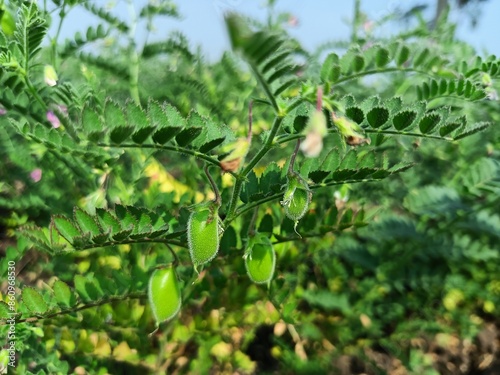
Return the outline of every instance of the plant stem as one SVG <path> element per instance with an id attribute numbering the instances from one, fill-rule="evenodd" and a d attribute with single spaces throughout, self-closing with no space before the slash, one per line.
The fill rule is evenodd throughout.
<path id="1" fill-rule="evenodd" d="M 67 255 L 71 253 L 74 255 L 78 255 L 83 250 L 87 251 L 91 251 L 107 247 L 111 247 L 124 244 L 135 244 L 144 243 L 151 244 L 156 243 L 173 245 L 184 248 L 187 248 L 187 244 L 173 239 L 163 239 L 159 238 L 149 239 L 143 239 L 145 238 L 135 240 L 131 239 L 122 241 L 105 244 L 95 244 L 89 245 L 81 249 L 76 249 L 64 250 L 50 253 L 56 255 Z"/>
<path id="2" fill-rule="evenodd" d="M 292 174 L 294 169 L 295 160 L 298 153 L 301 141 L 300 137 L 299 139 L 298 137 L 294 151 L 291 157 L 288 170 L 288 174 Z"/>
<path id="3" fill-rule="evenodd" d="M 80 140 L 71 120 L 57 107 L 56 106 L 53 110 L 53 111 L 60 121 L 64 126 L 65 129 L 70 136 L 76 143 L 80 143 Z"/>
<path id="4" fill-rule="evenodd" d="M 251 237 L 255 236 L 256 230 L 255 231 L 255 226 L 258 215 L 258 211 L 259 207 L 257 205 L 254 209 L 254 210 L 249 226 L 248 233 L 249 237 Z"/>
<path id="5" fill-rule="evenodd" d="M 278 115 L 280 111 L 279 107 L 273 94 L 270 88 L 267 84 L 265 80 L 261 75 L 256 67 L 252 64 L 250 64 L 250 66 L 255 76 L 261 85 L 265 92 L 276 114 Z"/>
<path id="6" fill-rule="evenodd" d="M 147 297 L 146 293 L 134 293 L 130 294 L 121 296 L 111 296 L 106 299 L 90 302 L 86 304 L 73 308 L 71 308 L 47 315 L 43 316 L 25 318 L 16 320 L 16 324 L 27 322 L 32 323 L 40 320 L 53 318 L 62 315 L 70 314 L 87 309 L 100 306 L 114 302 L 119 301 L 134 299 L 142 299 Z M 8 324 L 5 320 L 4 322 L 0 322 L 0 326 Z"/>
<path id="7" fill-rule="evenodd" d="M 26 74 L 24 77 L 25 83 L 27 87 L 30 92 L 34 97 L 37 102 L 41 105 L 45 113 L 47 109 L 47 105 L 46 104 L 40 96 L 37 91 L 33 84 L 31 82 L 27 74 L 27 70 L 26 72 Z"/>
<path id="8" fill-rule="evenodd" d="M 244 205 L 237 210 L 233 216 L 233 221 L 237 217 L 263 204 L 264 203 L 273 201 L 279 199 L 283 198 L 283 194 L 284 193 L 280 192 L 258 200 L 254 202 Z M 310 186 L 308 187 L 312 190 L 333 186 L 347 184 L 369 182 L 374 182 L 379 181 L 383 178 L 377 179 L 373 179 L 367 178 L 360 180 L 349 180 L 335 181 L 331 181 L 327 183 L 323 183 Z"/>
<path id="9" fill-rule="evenodd" d="M 405 136 L 418 137 L 423 138 L 436 139 L 444 141 L 453 141 L 454 139 L 450 137 L 444 137 L 437 135 L 429 135 L 420 133 L 389 130 L 383 130 L 364 128 L 363 131 L 367 133 L 383 134 L 387 134 Z"/>
<path id="10" fill-rule="evenodd" d="M 300 101 L 290 103 L 286 110 L 278 114 L 275 118 L 271 129 L 265 143 L 259 151 L 246 166 L 240 174 L 236 176 L 236 181 L 233 190 L 230 204 L 226 218 L 224 221 L 225 224 L 233 220 L 233 216 L 235 213 L 237 207 L 237 203 L 240 195 L 243 183 L 247 176 L 254 167 L 272 147 L 283 120 L 287 113 L 288 113 L 296 107 Z M 279 107 L 275 108 L 279 111 Z"/>
<path id="11" fill-rule="evenodd" d="M 128 34 L 129 50 L 129 74 L 130 72 L 129 87 L 130 95 L 136 104 L 140 105 L 140 98 L 138 86 L 139 72 L 139 58 L 136 46 L 135 35 L 138 21 L 136 11 L 132 0 L 127 0 L 127 4 L 129 12 L 130 20 L 130 26 Z"/>
<path id="12" fill-rule="evenodd" d="M 251 101 L 249 102 L 248 117 L 248 127 L 247 140 L 249 144 L 251 144 L 252 136 L 253 115 L 252 111 L 253 107 L 253 101 Z"/>
<path id="13" fill-rule="evenodd" d="M 210 183 L 215 195 L 214 202 L 218 205 L 216 206 L 220 206 L 221 202 L 221 196 L 217 186 L 215 182 L 210 174 L 208 169 L 208 165 L 205 165 L 204 170 L 207 177 Z"/>
<path id="14" fill-rule="evenodd" d="M 54 68 L 57 72 L 58 69 L 57 64 L 57 49 L 58 41 L 61 31 L 63 22 L 65 18 L 66 14 L 65 7 L 66 7 L 66 3 L 64 2 L 62 6 L 61 10 L 59 13 L 59 21 L 56 33 L 54 37 L 51 41 L 52 53 L 51 59 L 51 63 Z"/>
<path id="15" fill-rule="evenodd" d="M 234 215 L 244 181 L 246 177 L 254 167 L 271 148 L 275 137 L 279 129 L 284 117 L 283 115 L 275 117 L 273 125 L 265 143 L 259 151 L 246 166 L 241 173 L 236 177 L 236 181 L 233 190 L 230 205 L 227 214 L 227 216 L 224 222 L 230 222 L 233 218 L 232 216 Z"/>
<path id="16" fill-rule="evenodd" d="M 165 243 L 166 247 L 168 248 L 172 255 L 174 259 L 172 266 L 175 267 L 179 264 L 179 259 L 177 255 L 171 246 L 167 243 Z"/>
<path id="17" fill-rule="evenodd" d="M 273 142 L 283 120 L 284 116 L 277 116 L 274 121 L 273 125 L 264 145 L 259 151 L 252 159 L 243 170 L 241 174 L 245 176 L 249 173 L 262 158 L 272 147 Z"/>
<path id="18" fill-rule="evenodd" d="M 412 68 L 403 69 L 396 67 L 391 67 L 393 68 L 377 69 L 363 71 L 359 73 L 350 75 L 342 78 L 338 80 L 332 84 L 332 88 L 337 85 L 344 82 L 354 79 L 369 75 L 376 74 L 395 72 L 412 72 L 421 74 L 430 77 L 434 77 L 428 72 Z"/>
<path id="19" fill-rule="evenodd" d="M 171 146 L 151 144 L 124 144 L 116 145 L 101 143 L 97 143 L 97 146 L 101 147 L 118 148 L 138 148 L 143 149 L 148 148 L 153 149 L 171 151 L 191 155 L 203 160 L 207 162 L 220 168 L 220 164 L 219 160 L 218 160 L 198 151 L 176 146 Z M 229 171 L 225 171 L 234 177 L 237 178 L 236 173 Z"/>
<path id="20" fill-rule="evenodd" d="M 302 134 L 290 134 L 292 135 L 288 135 L 280 136 L 276 141 L 277 144 L 282 144 L 287 143 L 294 140 L 299 139 L 301 139 L 305 136 Z"/>
<path id="21" fill-rule="evenodd" d="M 412 132 L 408 132 L 393 130 L 386 130 L 367 128 L 363 128 L 364 133 L 386 134 L 403 136 L 407 136 L 423 138 L 435 139 L 445 141 L 453 141 L 454 139 L 450 137 L 444 137 L 437 135 L 429 135 L 420 133 Z M 294 140 L 302 138 L 304 136 L 301 134 L 294 134 L 288 135 L 283 137 L 276 141 L 277 144 L 284 144 Z M 329 130 L 329 134 L 332 133 L 337 133 L 337 130 Z"/>
<path id="22" fill-rule="evenodd" d="M 361 4 L 361 0 L 355 0 L 354 7 L 354 12 L 352 24 L 351 39 L 351 43 L 357 43 L 358 40 L 357 31 L 360 25 L 361 17 L 361 10 L 360 12 Z"/>

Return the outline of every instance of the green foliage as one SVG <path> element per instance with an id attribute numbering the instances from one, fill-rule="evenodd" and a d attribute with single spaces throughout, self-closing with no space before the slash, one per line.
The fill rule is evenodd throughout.
<path id="1" fill-rule="evenodd" d="M 195 58 L 190 50 L 188 42 L 186 38 L 183 34 L 178 33 L 174 33 L 167 41 L 158 42 L 154 43 L 149 43 L 145 45 L 142 51 L 142 56 L 145 58 L 150 58 L 161 54 L 177 52 L 181 53 L 185 57 L 189 60 L 193 60 Z"/>
<path id="2" fill-rule="evenodd" d="M 249 64 L 267 96 L 269 103 L 277 111 L 277 105 L 276 98 L 283 94 L 287 89 L 293 86 L 297 83 L 297 77 L 292 74 L 298 69 L 291 58 L 294 49 L 286 45 L 285 41 L 280 35 L 262 31 L 252 32 L 241 17 L 235 14 L 228 14 L 226 17 L 226 23 L 232 46 L 234 50 L 241 52 L 243 56 Z"/>
<path id="3" fill-rule="evenodd" d="M 74 40 L 67 40 L 61 51 L 59 53 L 61 57 L 65 57 L 69 56 L 73 54 L 78 50 L 90 43 L 106 37 L 109 33 L 109 30 L 105 30 L 104 26 L 100 23 L 97 28 L 91 27 L 88 28 L 84 36 L 79 32 L 75 33 Z"/>
<path id="4" fill-rule="evenodd" d="M 116 205 L 114 211 L 97 208 L 94 216 L 75 206 L 72 220 L 64 216 L 53 216 L 48 231 L 37 227 L 24 228 L 25 235 L 37 244 L 41 249 L 52 252 L 67 251 L 71 249 L 82 250 L 98 247 L 113 246 L 122 243 L 158 241 L 158 237 L 174 238 L 183 233 L 169 232 L 169 227 L 164 218 L 150 211 L 132 206 L 128 207 Z"/>
<path id="5" fill-rule="evenodd" d="M 15 318 L 20 373 L 69 373 L 83 367 L 89 372 L 259 373 L 263 372 L 334 373 L 347 363 L 358 363 L 360 373 L 390 372 L 380 361 L 382 354 L 411 373 L 432 373 L 437 366 L 425 348 L 442 344 L 443 334 L 473 340 L 488 321 L 497 320 L 500 289 L 498 270 L 500 168 L 498 128 L 489 125 L 500 121 L 495 100 L 500 61 L 496 57 L 480 58 L 454 38 L 452 25 L 443 20 L 432 32 L 424 22 L 391 41 L 353 35 L 353 43 L 330 43 L 309 54 L 281 27 L 290 15 L 276 14 L 271 0 L 267 25 L 231 13 L 224 18 L 233 51 L 209 64 L 178 31 L 139 50 L 134 34 L 137 18 L 126 24 L 112 8 L 101 8 L 96 2 L 52 1 L 63 22 L 69 7 L 83 7 L 101 22 L 59 45 L 56 37 L 42 49 L 49 18 L 33 3 L 18 6 L 14 33 L 0 32 L 0 159 L 0 230 L 8 242 L 0 269 L 6 275 L 15 261 L 15 286 L 20 292 L 12 306 L 3 290 L 0 303 L 0 333 L 8 333 L 8 317 Z M 154 16 L 180 17 L 173 2 L 150 3 L 133 12 L 152 29 Z M 53 88 L 44 84 L 40 66 L 51 65 L 61 78 Z M 320 131 L 309 123 L 315 114 L 322 118 Z M 89 52 L 89 47 L 104 39 L 109 43 Z M 315 146 L 319 156 L 311 157 L 306 148 Z M 330 45 L 336 50 L 320 60 Z"/>
<path id="6" fill-rule="evenodd" d="M 113 27 L 122 32 L 126 32 L 129 30 L 129 26 L 125 22 L 121 20 L 110 12 L 105 9 L 98 6 L 89 2 L 79 2 L 84 8 L 90 12 L 108 23 Z"/>
<path id="7" fill-rule="evenodd" d="M 25 288 L 22 292 L 22 300 L 25 305 L 31 313 L 38 314 L 42 314 L 47 313 L 48 307 L 42 296 L 35 290 L 30 288 Z"/>
<path id="8" fill-rule="evenodd" d="M 468 124 L 465 116 L 457 117 L 451 115 L 451 108 L 444 106 L 437 108 L 428 108 L 426 101 L 421 101 L 405 106 L 401 98 L 394 97 L 382 102 L 377 95 L 366 99 L 359 105 L 353 96 L 349 95 L 341 100 L 346 108 L 345 112 L 348 117 L 363 127 L 365 132 L 383 135 L 387 134 L 406 135 L 450 140 L 462 138 L 484 129 L 489 126 L 489 122 L 481 122 L 474 124 Z M 383 142 L 383 138 L 377 138 L 378 143 Z"/>
<path id="9" fill-rule="evenodd" d="M 29 63 L 40 50 L 42 41 L 44 39 L 47 28 L 46 22 L 39 14 L 36 4 L 30 2 L 30 6 L 22 5 L 18 13 L 15 31 L 13 35 L 14 39 L 14 43 L 18 51 L 10 49 L 8 50 L 21 60 L 19 62 L 21 68 L 27 69 Z M 12 69 L 17 61 L 12 59 L 7 67 Z M 2 64 L 7 64 L 4 60 Z"/>
<path id="10" fill-rule="evenodd" d="M 119 78 L 126 80 L 130 79 L 130 74 L 126 67 L 122 64 L 114 62 L 112 63 L 106 58 L 99 56 L 95 56 L 89 53 L 80 52 L 78 58 L 83 62 L 97 67 L 107 72 L 117 76 Z"/>
<path id="11" fill-rule="evenodd" d="M 150 3 L 143 7 L 140 12 L 140 17 L 150 17 L 158 15 L 169 16 L 177 18 L 180 16 L 178 12 L 175 4 L 169 1 L 166 1 L 159 4 L 154 4 Z"/>

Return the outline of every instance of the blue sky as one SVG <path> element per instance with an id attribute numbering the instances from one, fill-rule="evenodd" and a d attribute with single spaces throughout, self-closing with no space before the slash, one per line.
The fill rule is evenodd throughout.
<path id="1" fill-rule="evenodd" d="M 265 0 L 178 0 L 176 2 L 183 19 L 179 21 L 164 17 L 156 19 L 157 31 L 151 35 L 149 40 L 162 40 L 170 31 L 177 30 L 182 31 L 189 39 L 193 47 L 200 45 L 206 56 L 213 60 L 218 58 L 224 50 L 228 49 L 229 45 L 223 22 L 223 13 L 230 10 L 244 13 L 262 20 L 266 18 Z M 347 38 L 350 33 L 349 21 L 352 16 L 354 0 L 345 1 L 335 0 L 316 0 L 307 2 L 303 0 L 277 0 L 277 10 L 290 12 L 298 18 L 298 26 L 290 29 L 290 33 L 301 41 L 306 49 L 311 50 L 325 42 Z M 500 43 L 497 37 L 500 33 L 500 0 L 490 0 L 482 6 L 479 25 L 473 30 L 470 25 L 470 19 L 460 12 L 452 12 L 451 18 L 458 22 L 458 37 L 471 43 L 480 54 L 494 54 L 500 57 Z M 418 0 L 363 0 L 362 9 L 371 20 L 377 21 L 394 10 L 399 9 L 408 9 Z M 98 21 L 86 11 L 80 8 L 72 10 L 63 26 L 62 33 L 63 39 L 72 35 L 77 31 L 84 32 L 89 25 L 97 25 Z M 124 20 L 129 19 L 124 0 L 118 0 L 113 11 Z M 395 28 L 386 26 L 377 31 L 385 36 L 396 32 Z M 147 0 L 133 0 L 139 10 Z M 427 0 L 431 5 L 428 15 L 433 14 L 435 1 Z M 112 3 L 107 1 L 96 1 L 103 6 Z M 145 34 L 139 33 L 139 41 L 145 38 Z M 51 31 L 54 32 L 54 24 Z"/>

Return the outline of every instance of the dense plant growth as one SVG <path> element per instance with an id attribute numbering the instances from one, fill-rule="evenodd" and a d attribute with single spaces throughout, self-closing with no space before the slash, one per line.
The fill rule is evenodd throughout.
<path id="1" fill-rule="evenodd" d="M 431 347 L 449 348 L 457 337 L 464 340 L 463 348 L 498 319 L 500 217 L 498 213 L 500 181 L 497 80 L 500 76 L 500 60 L 494 56 L 481 58 L 469 46 L 454 39 L 454 26 L 443 17 L 432 31 L 424 21 L 396 38 L 381 39 L 357 29 L 350 42 L 332 43 L 312 52 L 304 50 L 282 27 L 288 16 L 274 13 L 272 0 L 267 25 L 230 12 L 224 16 L 233 51 L 210 63 L 178 32 L 159 42 L 138 43 L 137 28 L 141 25 L 152 31 L 155 17 L 180 17 L 173 2 L 148 2 L 139 10 L 129 0 L 130 23 L 97 2 L 54 0 L 49 4 L 13 0 L 1 5 L 0 60 L 0 208 L 4 257 L 0 261 L 1 283 L 0 330 L 4 338 L 15 327 L 15 359 L 5 349 L 0 360 L 15 363 L 17 373 L 173 373 L 381 373 L 399 370 L 414 374 L 466 373 L 480 367 L 481 359 L 464 355 L 432 361 Z M 92 13 L 101 23 L 64 42 L 46 33 L 55 13 L 61 26 L 70 10 Z"/>

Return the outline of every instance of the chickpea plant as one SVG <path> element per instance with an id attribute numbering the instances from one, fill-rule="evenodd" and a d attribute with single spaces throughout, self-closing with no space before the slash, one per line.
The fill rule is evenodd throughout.
<path id="1" fill-rule="evenodd" d="M 202 305 L 193 290 L 203 284 L 206 273 L 217 273 L 219 268 L 243 262 L 249 280 L 264 290 L 280 312 L 284 305 L 274 297 L 273 286 L 280 277 L 280 256 L 277 245 L 288 242 L 303 241 L 367 224 L 362 207 L 357 213 L 322 209 L 315 202 L 316 193 L 330 189 L 333 207 L 333 188 L 385 179 L 410 169 L 414 162 L 389 158 L 383 148 L 389 139 L 397 137 L 455 142 L 487 128 L 488 122 L 470 123 L 461 107 L 446 105 L 446 98 L 453 97 L 471 103 L 487 100 L 483 77 L 493 80 L 500 76 L 500 61 L 492 57 L 468 62 L 447 61 L 424 46 L 398 40 L 386 45 L 374 44 L 363 50 L 355 44 L 342 55 L 330 53 L 312 75 L 304 80 L 298 72 L 303 69 L 294 58 L 300 50 L 282 33 L 254 29 L 240 16 L 231 13 L 224 16 L 233 50 L 246 64 L 259 86 L 238 104 L 250 108 L 246 136 L 224 124 L 217 115 L 182 107 L 182 102 L 159 101 L 148 97 L 140 89 L 136 61 L 165 52 L 165 45 L 149 44 L 140 52 L 133 45 L 130 49 L 130 69 L 122 69 L 121 65 L 109 66 L 103 58 L 81 54 L 81 60 L 111 72 L 128 84 L 130 100 L 100 99 L 93 90 L 78 89 L 69 81 L 59 82 L 53 67 L 58 67 L 57 60 L 50 62 L 50 87 L 40 77 L 41 44 L 47 31 L 47 22 L 34 1 L 19 6 L 14 32 L 0 32 L 0 106 L 6 110 L 10 132 L 30 144 L 47 150 L 79 174 L 93 181 L 93 171 L 100 170 L 106 184 L 118 163 L 141 164 L 160 155 L 179 155 L 199 172 L 185 177 L 197 183 L 201 196 L 147 206 L 147 199 L 136 205 L 130 196 L 125 202 L 103 194 L 101 203 L 84 209 L 77 204 L 71 217 L 54 211 L 47 226 L 28 223 L 18 232 L 19 236 L 50 257 L 88 256 L 103 249 L 117 249 L 126 255 L 130 246 L 145 245 L 143 255 L 157 263 L 149 269 L 142 264 L 128 264 L 129 271 L 123 271 L 121 263 L 108 275 L 97 272 L 78 275 L 64 281 L 58 278 L 45 288 L 24 287 L 15 315 L 16 323 L 68 316 L 86 308 L 135 299 L 149 301 L 150 319 L 161 329 L 169 326 L 167 322 L 183 314 L 183 306 Z M 344 84 L 371 74 L 394 74 L 420 77 L 415 89 L 390 98 L 356 96 L 345 91 Z M 65 45 L 59 56 L 70 55 L 87 43 L 108 36 L 108 30 L 101 26 Z M 98 7 L 82 3 L 84 7 L 121 32 L 128 33 L 131 28 Z M 266 116 L 272 120 L 255 130 L 251 123 L 258 116 Z M 9 307 L 0 301 L 0 324 L 5 324 Z M 180 39 L 167 45 L 189 56 Z M 56 128 L 44 114 L 51 110 L 62 125 Z M 158 10 L 152 5 L 140 13 L 145 19 Z M 209 108 L 214 99 L 208 92 L 206 102 Z M 62 102 L 67 110 L 55 105 Z M 168 170 L 170 158 L 163 168 Z"/>

